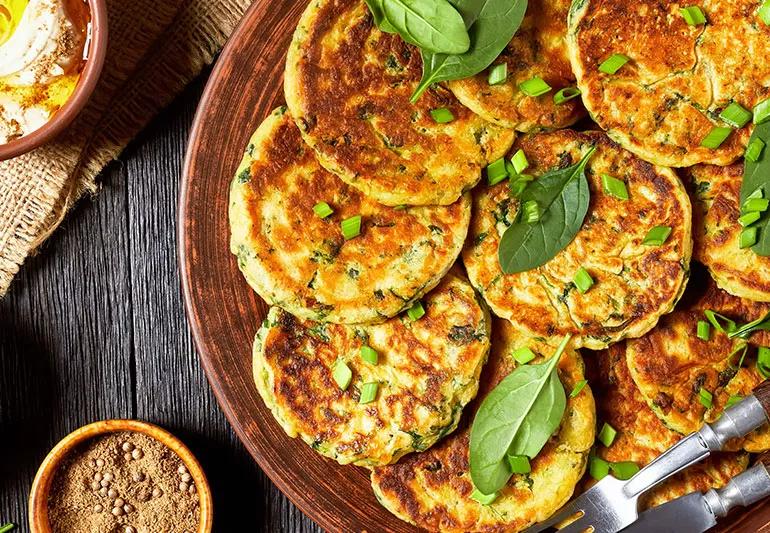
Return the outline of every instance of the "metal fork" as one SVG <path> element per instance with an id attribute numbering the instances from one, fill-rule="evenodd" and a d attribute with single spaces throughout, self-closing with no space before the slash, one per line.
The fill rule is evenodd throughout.
<path id="1" fill-rule="evenodd" d="M 577 516 L 576 520 L 561 529 L 559 533 L 577 533 L 592 529 L 597 533 L 616 533 L 634 522 L 638 517 L 638 500 L 641 494 L 682 470 L 706 458 L 713 452 L 721 450 L 730 439 L 742 437 L 770 420 L 770 381 L 765 381 L 754 389 L 753 393 L 737 404 L 727 409 L 717 421 L 684 438 L 625 482 L 608 475 L 587 491 L 564 507 L 549 519 L 526 529 L 523 533 L 538 533 Z"/>

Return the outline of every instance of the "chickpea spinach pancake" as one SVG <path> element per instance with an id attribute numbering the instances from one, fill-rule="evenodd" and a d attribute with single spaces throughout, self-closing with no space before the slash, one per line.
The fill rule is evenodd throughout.
<path id="1" fill-rule="evenodd" d="M 736 329 L 742 324 L 766 317 L 770 311 L 770 305 L 740 299 L 718 288 L 705 272 L 700 272 L 675 312 L 662 318 L 658 325 L 644 337 L 627 341 L 627 363 L 635 383 L 648 405 L 667 427 L 682 434 L 688 434 L 701 428 L 704 422 L 711 423 L 717 420 L 726 407 L 750 394 L 752 390 L 764 380 L 768 370 L 764 365 L 770 362 L 770 352 L 762 357 L 763 347 L 770 346 L 770 333 L 763 331 L 754 332 L 747 336 L 730 336 L 731 321 Z M 765 426 L 737 442 L 730 443 L 729 449 L 741 449 L 754 453 L 770 450 L 770 428 Z"/>
<path id="2" fill-rule="evenodd" d="M 683 13 L 686 4 L 670 1 L 576 0 L 570 12 L 567 38 L 572 65 L 585 105 L 592 117 L 614 140 L 641 157 L 658 165 L 684 167 L 699 163 L 730 164 L 743 155 L 751 132 L 751 109 L 758 116 L 770 97 L 770 64 L 767 60 L 767 44 L 770 39 L 770 27 L 759 0 L 704 0 L 696 3 L 697 12 Z"/>
<path id="3" fill-rule="evenodd" d="M 431 531 L 473 532 L 518 531 L 546 518 L 568 501 L 585 470 L 587 455 L 593 443 L 595 428 L 595 407 L 590 387 L 584 386 L 576 396 L 568 398 L 563 419 L 558 429 L 542 450 L 531 462 L 530 472 L 513 475 L 492 501 L 483 500 L 474 490 L 469 461 L 470 419 L 466 416 L 463 427 L 426 452 L 409 456 L 397 464 L 374 469 L 371 475 L 372 485 L 379 501 L 392 512 L 404 520 Z M 513 356 L 517 349 L 527 348 L 538 356 L 534 363 L 553 354 L 553 347 L 528 337 L 504 320 L 496 320 L 493 325 L 493 348 L 482 375 L 478 403 L 518 366 Z M 583 362 L 576 350 L 568 348 L 561 356 L 557 366 L 558 378 L 565 390 L 572 391 L 584 378 Z"/>
<path id="4" fill-rule="evenodd" d="M 643 335 L 653 327 L 660 316 L 670 311 L 682 293 L 687 279 L 691 252 L 691 205 L 682 184 L 672 171 L 646 163 L 621 148 L 601 133 L 561 130 L 555 132 L 524 136 L 518 140 L 512 152 L 523 151 L 531 166 L 527 171 L 536 176 L 554 168 L 565 168 L 582 159 L 590 149 L 596 148 L 585 169 L 591 198 L 585 220 L 573 240 L 552 259 L 540 267 L 513 274 L 504 274 L 497 253 L 503 234 L 519 216 L 520 207 L 517 198 L 511 196 L 507 182 L 475 190 L 471 230 L 462 256 L 471 281 L 497 315 L 507 319 L 533 336 L 550 337 L 572 334 L 575 346 L 599 349 L 624 338 Z M 607 178 L 623 183 L 621 198 L 606 190 Z M 655 228 L 668 228 L 663 242 L 650 242 L 650 232 L 661 231 Z M 575 281 L 580 272 L 586 272 L 589 287 Z"/>
<path id="5" fill-rule="evenodd" d="M 562 128 L 572 125 L 585 114 L 578 92 L 574 90 L 576 82 L 569 61 L 566 45 L 566 18 L 572 0 L 536 0 L 529 3 L 527 13 L 519 30 L 493 65 L 483 72 L 472 77 L 449 82 L 448 86 L 462 103 L 485 119 L 500 126 L 524 132 Z M 537 95 L 527 86 L 535 79 L 543 80 L 547 86 L 539 90 L 546 93 Z"/>
<path id="6" fill-rule="evenodd" d="M 239 267 L 250 284 L 265 300 L 303 318 L 342 323 L 381 322 L 408 308 L 424 294 L 438 284 L 460 253 L 470 220 L 470 199 L 466 194 L 453 205 L 416 207 L 397 209 L 376 203 L 319 166 L 284 107 L 267 118 L 255 133 L 231 186 L 230 204 L 231 250 L 238 258 Z M 351 239 L 345 237 L 343 224 L 360 216 L 360 234 Z M 324 207 L 332 213 L 322 212 L 323 218 L 315 211 Z"/>
<path id="7" fill-rule="evenodd" d="M 306 141 L 314 150 L 321 165 L 374 200 L 387 205 L 450 205 L 480 180 L 482 168 L 505 153 L 515 138 L 513 132 L 491 124 L 460 104 L 448 89 L 436 85 L 427 91 L 413 105 L 409 100 L 421 78 L 422 61 L 419 50 L 396 35 L 379 31 L 364 2 L 356 0 L 321 0 L 310 3 L 298 26 L 288 53 L 285 77 L 286 101 Z"/>
<path id="8" fill-rule="evenodd" d="M 456 428 L 464 406 L 476 396 L 482 366 L 487 358 L 490 342 L 490 318 L 468 282 L 456 273 L 449 273 L 420 306 L 425 314 L 417 320 L 414 314 L 393 318 L 380 325 L 360 326 L 340 325 L 300 320 L 278 307 L 272 307 L 254 342 L 253 373 L 257 388 L 264 401 L 289 436 L 300 437 L 317 452 L 344 464 L 351 463 L 368 467 L 388 464 L 413 451 L 424 451 Z"/>

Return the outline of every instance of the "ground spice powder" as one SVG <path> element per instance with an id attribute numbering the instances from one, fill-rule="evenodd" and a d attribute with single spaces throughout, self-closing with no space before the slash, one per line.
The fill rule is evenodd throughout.
<path id="1" fill-rule="evenodd" d="M 94 438 L 83 443 L 69 454 L 55 473 L 48 503 L 49 521 L 53 532 L 122 533 L 196 533 L 200 520 L 199 496 L 193 480 L 180 458 L 169 448 L 153 438 L 137 432 L 120 432 Z"/>

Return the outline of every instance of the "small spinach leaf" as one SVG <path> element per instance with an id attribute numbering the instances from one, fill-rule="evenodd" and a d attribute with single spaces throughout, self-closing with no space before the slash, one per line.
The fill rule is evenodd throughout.
<path id="1" fill-rule="evenodd" d="M 761 189 L 765 198 L 770 197 L 770 121 L 756 126 L 750 140 L 761 139 L 766 145 L 758 161 L 753 162 L 746 159 L 740 197 L 741 206 L 751 194 Z M 766 211 L 756 224 L 758 228 L 758 237 L 757 242 L 751 249 L 759 256 L 770 256 L 770 211 Z"/>
<path id="2" fill-rule="evenodd" d="M 539 220 L 533 223 L 528 223 L 520 218 L 505 231 L 499 245 L 498 252 L 499 262 L 504 273 L 509 274 L 527 271 L 545 264 L 570 243 L 581 228 L 589 206 L 590 192 L 585 174 L 585 168 L 596 147 L 592 147 L 579 163 L 564 169 L 552 170 L 531 183 L 521 194 L 521 206 L 530 201 L 536 202 L 541 214 Z"/>
<path id="3" fill-rule="evenodd" d="M 475 75 L 487 68 L 502 52 L 520 26 L 527 9 L 528 0 L 450 0 L 462 16 L 470 36 L 470 48 L 462 54 L 449 55 L 422 50 L 423 74 L 421 81 L 411 98 L 413 103 L 434 83 L 465 78 Z"/>
<path id="4" fill-rule="evenodd" d="M 365 1 L 372 15 L 375 25 L 382 31 L 386 33 L 397 33 L 397 31 L 388 21 L 385 17 L 382 5 L 383 0 L 365 0 Z"/>
<path id="5" fill-rule="evenodd" d="M 561 422 L 566 405 L 566 394 L 555 370 L 557 364 L 570 339 L 567 335 L 550 359 L 539 365 L 524 365 L 517 368 L 497 385 L 482 402 L 472 424 L 470 439 L 470 473 L 474 486 L 484 494 L 491 494 L 501 489 L 512 475 L 506 459 L 506 454 L 525 455 L 531 458 L 537 455 Z"/>
<path id="6" fill-rule="evenodd" d="M 446 0 L 378 0 L 385 18 L 391 26 L 397 30 L 404 40 L 418 46 L 423 50 L 439 53 L 454 54 L 462 54 L 470 48 L 470 38 L 462 17 L 458 11 Z"/>

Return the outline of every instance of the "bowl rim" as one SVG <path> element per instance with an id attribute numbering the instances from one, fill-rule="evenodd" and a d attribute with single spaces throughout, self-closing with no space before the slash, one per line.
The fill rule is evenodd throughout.
<path id="1" fill-rule="evenodd" d="M 106 0 L 88 0 L 89 7 L 91 12 L 91 25 L 92 31 L 88 57 L 84 69 L 72 94 L 62 107 L 41 127 L 29 134 L 4 144 L 0 144 L 0 161 L 14 158 L 31 151 L 54 139 L 68 127 L 86 105 L 99 81 L 105 60 L 108 41 L 108 16 Z"/>
<path id="2" fill-rule="evenodd" d="M 28 508 L 30 529 L 36 533 L 52 533 L 48 517 L 48 497 L 55 472 L 74 447 L 93 438 L 118 432 L 131 431 L 141 433 L 158 441 L 172 450 L 182 460 L 196 485 L 199 497 L 200 511 L 200 521 L 197 533 L 211 533 L 213 521 L 213 500 L 210 486 L 206 476 L 198 460 L 184 443 L 168 431 L 151 423 L 137 420 L 121 419 L 110 419 L 90 423 L 71 432 L 55 445 L 40 465 L 31 487 Z"/>

